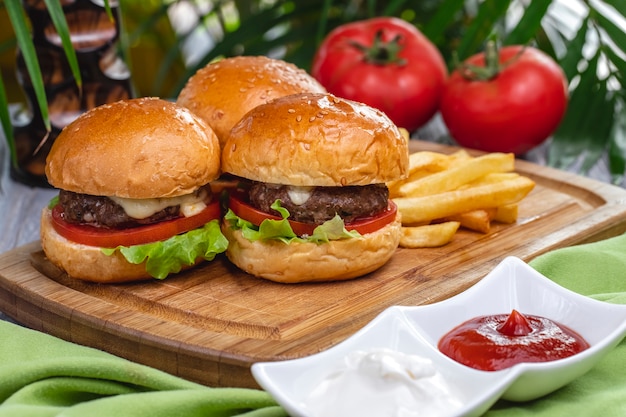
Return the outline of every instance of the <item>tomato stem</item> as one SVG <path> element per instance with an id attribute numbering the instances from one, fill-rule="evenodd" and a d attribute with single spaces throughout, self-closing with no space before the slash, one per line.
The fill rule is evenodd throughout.
<path id="1" fill-rule="evenodd" d="M 470 80 L 487 81 L 496 77 L 499 73 L 501 69 L 499 61 L 499 50 L 495 41 L 489 40 L 486 45 L 484 55 L 484 66 L 478 66 L 466 63 L 462 63 L 459 69 L 464 78 Z"/>
<path id="2" fill-rule="evenodd" d="M 403 35 L 397 34 L 394 38 L 387 42 L 383 41 L 383 29 L 376 31 L 373 42 L 371 46 L 366 46 L 354 41 L 350 41 L 351 45 L 363 53 L 365 62 L 377 65 L 388 65 L 390 64 L 405 65 L 407 61 L 399 56 L 404 46 L 400 44 Z"/>
<path id="3" fill-rule="evenodd" d="M 501 71 L 516 61 L 523 52 L 524 52 L 525 48 L 521 48 L 520 52 L 506 62 L 501 64 L 499 56 L 499 48 L 495 40 L 489 40 L 486 44 L 484 54 L 484 66 L 480 66 L 469 64 L 465 62 L 457 65 L 460 73 L 465 79 L 475 81 L 488 81 L 496 78 Z"/>

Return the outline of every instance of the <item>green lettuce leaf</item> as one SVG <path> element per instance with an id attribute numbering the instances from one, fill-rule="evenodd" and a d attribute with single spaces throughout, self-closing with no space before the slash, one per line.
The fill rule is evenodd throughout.
<path id="1" fill-rule="evenodd" d="M 246 220 L 239 217 L 229 208 L 224 218 L 229 224 L 231 228 L 242 231 L 242 235 L 247 239 L 251 241 L 275 239 L 273 240 L 279 240 L 287 244 L 294 241 L 301 242 L 326 243 L 332 240 L 354 238 L 362 236 L 356 231 L 349 231 L 345 228 L 345 224 L 339 215 L 335 215 L 333 219 L 327 221 L 315 228 L 312 235 L 298 237 L 293 231 L 287 219 L 290 216 L 288 210 L 281 206 L 279 199 L 270 206 L 281 214 L 282 220 L 265 219 L 258 227 Z"/>
<path id="2" fill-rule="evenodd" d="M 48 207 L 51 211 L 59 202 L 59 196 L 58 194 L 52 198 L 49 202 L 48 205 Z"/>
<path id="3" fill-rule="evenodd" d="M 209 261 L 213 260 L 217 254 L 224 252 L 227 248 L 228 242 L 221 232 L 219 220 L 212 220 L 200 228 L 175 236 L 163 241 L 127 247 L 121 246 L 114 248 L 102 248 L 102 252 L 110 256 L 118 249 L 128 262 L 135 264 L 139 264 L 146 261 L 146 270 L 153 278 L 164 279 L 171 273 L 178 273 L 185 266 L 192 265 L 198 257 Z"/>

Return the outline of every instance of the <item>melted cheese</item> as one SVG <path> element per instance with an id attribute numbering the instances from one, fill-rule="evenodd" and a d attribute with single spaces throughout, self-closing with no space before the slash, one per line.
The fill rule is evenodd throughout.
<path id="1" fill-rule="evenodd" d="M 310 198 L 313 191 L 314 187 L 306 186 L 296 187 L 298 186 L 288 186 L 287 189 L 288 196 L 295 205 L 302 205 Z"/>
<path id="2" fill-rule="evenodd" d="M 196 194 L 190 194 L 176 197 L 168 198 L 138 199 L 134 199 L 115 197 L 108 197 L 122 207 L 128 216 L 137 219 L 144 219 L 168 207 L 173 206 L 180 205 L 180 210 L 183 215 L 187 217 L 197 214 L 207 207 L 204 201 L 206 194 L 204 192 Z"/>

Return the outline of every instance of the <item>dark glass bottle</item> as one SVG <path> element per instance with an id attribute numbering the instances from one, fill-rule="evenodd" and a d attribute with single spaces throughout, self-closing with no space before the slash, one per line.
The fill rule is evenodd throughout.
<path id="1" fill-rule="evenodd" d="M 32 37 L 40 64 L 45 87 L 52 130 L 48 135 L 39 110 L 30 78 L 19 50 L 16 63 L 17 79 L 25 94 L 27 106 L 13 116 L 14 134 L 19 167 L 12 167 L 11 175 L 15 179 L 33 186 L 48 186 L 44 170 L 46 157 L 55 138 L 66 125 L 84 112 L 99 105 L 129 98 L 133 95 L 130 78 L 130 72 L 120 56 L 118 48 L 120 25 L 117 17 L 118 5 L 116 1 L 109 2 L 114 18 L 110 19 L 101 0 L 64 0 L 62 4 L 80 69 L 83 85 L 82 92 L 77 86 L 62 48 L 60 38 L 55 29 L 43 0 L 24 0 L 23 4 L 32 26 Z"/>

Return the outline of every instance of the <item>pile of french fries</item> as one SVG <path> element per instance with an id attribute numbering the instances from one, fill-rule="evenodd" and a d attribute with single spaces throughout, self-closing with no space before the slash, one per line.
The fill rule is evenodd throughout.
<path id="1" fill-rule="evenodd" d="M 460 227 L 482 233 L 488 233 L 493 221 L 510 224 L 516 222 L 518 217 L 518 204 L 536 186 L 533 180 L 514 172 L 515 158 L 513 154 L 503 153 L 489 153 L 478 156 L 473 156 L 463 149 L 451 154 L 426 151 L 415 152 L 410 155 L 410 169 L 408 178 L 388 183 L 391 198 L 396 204 L 402 215 L 402 225 L 403 235 L 400 242 L 401 247 L 418 248 L 443 246 L 452 240 Z"/>

